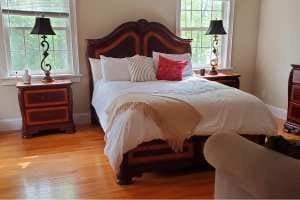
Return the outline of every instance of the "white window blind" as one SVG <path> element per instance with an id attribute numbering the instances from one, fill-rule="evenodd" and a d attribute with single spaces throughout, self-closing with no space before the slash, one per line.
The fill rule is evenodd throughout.
<path id="1" fill-rule="evenodd" d="M 30 34 L 35 22 L 35 18 L 41 16 L 50 17 L 52 26 L 56 34 L 55 36 L 48 36 L 48 41 L 50 45 L 49 54 L 51 55 L 47 58 L 47 62 L 54 66 L 52 71 L 54 74 L 71 74 L 74 72 L 73 57 L 72 38 L 71 5 L 70 0 L 0 0 L 1 2 L 3 38 L 7 55 L 6 55 L 8 70 L 7 69 L 8 76 L 12 76 L 17 72 L 22 72 L 26 68 L 30 70 L 32 74 L 41 74 L 40 65 L 43 50 L 40 44 L 41 41 L 40 36 Z"/>
<path id="2" fill-rule="evenodd" d="M 205 34 L 209 27 L 211 19 L 223 19 L 225 29 L 229 34 L 224 36 L 219 36 L 220 41 L 219 43 L 219 47 L 220 63 L 222 68 L 230 67 L 231 42 L 232 10 L 231 8 L 234 0 L 180 0 L 180 8 L 177 10 L 180 12 L 179 16 L 178 31 L 181 37 L 188 39 L 193 39 L 192 44 L 192 59 L 194 68 L 204 68 L 209 67 L 212 49 L 212 43 L 211 36 Z"/>

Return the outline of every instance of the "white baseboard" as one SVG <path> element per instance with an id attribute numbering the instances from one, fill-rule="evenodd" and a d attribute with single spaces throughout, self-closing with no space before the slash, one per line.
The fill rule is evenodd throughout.
<path id="1" fill-rule="evenodd" d="M 75 124 L 78 125 L 86 125 L 91 123 L 90 114 L 91 113 L 78 113 L 73 115 L 74 121 Z"/>
<path id="2" fill-rule="evenodd" d="M 22 119 L 20 118 L 14 118 L 12 119 L 8 119 L 0 120 L 0 131 L 9 131 L 20 130 L 22 127 Z"/>
<path id="3" fill-rule="evenodd" d="M 22 119 L 20 118 L 14 118 L 12 119 L 6 119 L 0 120 L 0 131 L 10 131 L 21 130 L 22 126 Z M 83 125 L 90 124 L 90 114 L 88 113 L 78 113 L 73 115 L 75 125 Z"/>
<path id="4" fill-rule="evenodd" d="M 287 118 L 287 110 L 280 108 L 269 105 L 266 106 L 270 109 L 271 113 L 272 111 L 273 116 L 279 119 L 286 120 Z"/>

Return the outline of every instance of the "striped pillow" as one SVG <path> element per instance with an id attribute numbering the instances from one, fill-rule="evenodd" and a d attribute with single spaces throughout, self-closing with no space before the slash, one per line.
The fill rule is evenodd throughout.
<path id="1" fill-rule="evenodd" d="M 131 75 L 131 82 L 138 82 L 153 81 L 157 80 L 154 68 L 154 63 L 153 59 L 148 57 L 136 55 L 136 56 L 129 58 L 128 57 L 129 65 L 129 71 Z"/>

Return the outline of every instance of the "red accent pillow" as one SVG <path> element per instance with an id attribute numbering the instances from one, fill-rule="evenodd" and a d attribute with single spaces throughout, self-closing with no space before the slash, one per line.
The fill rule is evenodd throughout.
<path id="1" fill-rule="evenodd" d="M 183 72 L 188 63 L 188 61 L 177 61 L 171 60 L 161 56 L 159 56 L 159 60 L 157 74 L 157 79 L 160 80 L 179 81 L 181 81 L 183 76 Z"/>

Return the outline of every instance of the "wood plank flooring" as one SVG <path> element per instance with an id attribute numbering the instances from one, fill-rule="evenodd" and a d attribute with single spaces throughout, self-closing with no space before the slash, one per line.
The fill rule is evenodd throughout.
<path id="1" fill-rule="evenodd" d="M 104 143 L 100 128 L 88 126 L 77 128 L 76 134 L 61 134 L 47 135 L 27 140 L 21 139 L 21 134 L 17 132 L 11 133 L 0 133 L 0 199 L 14 198 L 31 199 L 62 199 L 79 198 L 83 199 L 92 198 L 177 198 L 213 198 L 214 184 L 214 174 L 212 171 L 204 172 L 159 173 L 150 173 L 146 174 L 141 178 L 135 180 L 136 184 L 129 186 L 120 186 L 116 184 L 114 174 L 109 165 L 103 153 Z M 300 140 L 300 137 L 295 137 L 282 132 L 282 121 L 278 121 L 279 126 L 278 131 L 287 137 Z"/>
<path id="2" fill-rule="evenodd" d="M 80 127 L 75 135 L 69 134 L 63 134 L 47 135 L 25 140 L 22 139 L 20 133 L 0 133 L 0 199 L 7 198 L 38 199 L 44 199 L 51 198 L 56 199 L 85 198 L 159 198 L 212 198 L 214 185 L 214 172 L 174 173 L 158 174 L 152 173 L 146 174 L 141 178 L 135 180 L 136 184 L 128 186 L 120 186 L 116 184 L 114 174 L 110 167 L 108 162 L 103 154 L 104 140 L 100 130 L 96 127 Z"/>

